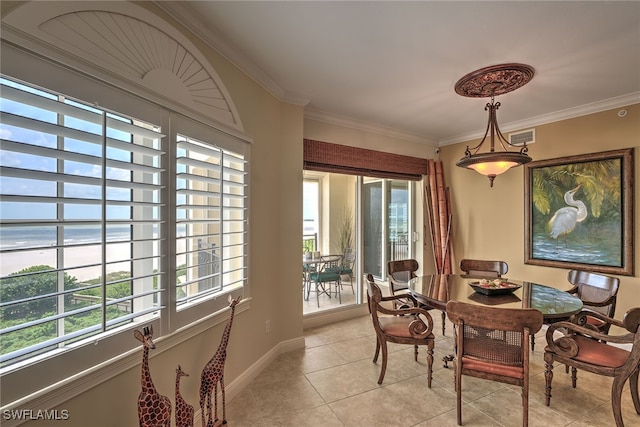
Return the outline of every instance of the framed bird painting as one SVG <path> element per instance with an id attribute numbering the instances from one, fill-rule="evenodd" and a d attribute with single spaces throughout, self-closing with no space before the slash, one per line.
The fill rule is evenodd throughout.
<path id="1" fill-rule="evenodd" d="M 579 269 L 607 274 L 633 275 L 633 226 L 633 191 L 634 155 L 633 148 L 531 162 L 525 165 L 525 263 L 530 264 L 571 269 Z"/>

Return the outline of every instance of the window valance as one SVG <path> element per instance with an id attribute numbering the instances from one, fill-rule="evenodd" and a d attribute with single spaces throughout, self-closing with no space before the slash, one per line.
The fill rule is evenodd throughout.
<path id="1" fill-rule="evenodd" d="M 420 158 L 337 144 L 308 139 L 304 139 L 304 169 L 308 170 L 385 178 L 411 180 L 421 180 L 423 175 L 427 174 L 428 160 Z"/>

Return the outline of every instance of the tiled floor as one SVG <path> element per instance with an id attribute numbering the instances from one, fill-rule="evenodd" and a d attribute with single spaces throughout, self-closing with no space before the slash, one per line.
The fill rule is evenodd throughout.
<path id="1" fill-rule="evenodd" d="M 455 397 L 453 386 L 453 368 L 443 368 L 442 357 L 452 352 L 451 324 L 447 324 L 446 336 L 440 335 L 440 315 L 434 315 L 437 336 L 432 389 L 426 387 L 426 350 L 421 351 L 418 362 L 413 362 L 413 347 L 391 344 L 387 372 L 382 386 L 377 384 L 380 364 L 371 363 L 376 341 L 369 317 L 363 317 L 305 331 L 306 348 L 282 354 L 244 390 L 226 405 L 228 424 L 233 427 L 250 426 L 456 426 Z M 615 425 L 610 405 L 611 380 L 583 372 L 578 372 L 578 387 L 572 390 L 570 377 L 560 365 L 554 370 L 553 393 L 550 408 L 544 405 L 543 345 L 545 331 L 540 331 L 536 337 L 537 345 L 531 359 L 531 375 L 529 425 L 549 427 L 559 426 L 588 427 Z M 463 376 L 463 422 L 465 426 L 522 426 L 521 399 L 517 387 Z M 627 385 L 623 399 L 623 416 L 627 426 L 640 426 L 640 416 L 635 413 Z"/>
<path id="2" fill-rule="evenodd" d="M 340 297 L 338 299 L 334 293 L 331 297 L 321 292 L 317 297 L 314 289 L 311 291 L 308 297 L 308 301 L 303 298 L 303 314 L 306 315 L 345 306 L 356 303 L 356 297 L 355 293 L 357 284 L 353 280 L 353 287 L 346 276 L 342 283 L 342 289 Z"/>

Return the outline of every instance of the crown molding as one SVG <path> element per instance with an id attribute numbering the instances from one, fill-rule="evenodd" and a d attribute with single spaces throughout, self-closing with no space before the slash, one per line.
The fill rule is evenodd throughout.
<path id="1" fill-rule="evenodd" d="M 438 145 L 438 141 L 431 138 L 427 138 L 422 136 L 391 128 L 382 126 L 374 123 L 358 120 L 347 117 L 321 111 L 309 108 L 305 108 L 304 119 L 313 120 L 335 125 L 363 131 L 388 137 L 405 140 L 406 141 L 419 143 L 436 148 Z"/>
<path id="2" fill-rule="evenodd" d="M 281 87 L 246 55 L 223 35 L 209 24 L 204 23 L 201 16 L 188 4 L 171 1 L 152 1 L 155 5 L 201 39 L 208 47 L 217 52 L 233 64 L 241 71 L 281 101 L 305 107 L 310 101 L 308 98 L 288 92 Z"/>
<path id="3" fill-rule="evenodd" d="M 628 94 L 573 108 L 554 112 L 541 115 L 522 120 L 506 123 L 500 125 L 501 131 L 506 134 L 506 133 L 560 121 L 596 113 L 612 109 L 640 103 L 640 91 Z M 484 130 L 457 135 L 450 138 L 440 140 L 440 146 L 450 145 L 481 138 L 484 134 Z"/>

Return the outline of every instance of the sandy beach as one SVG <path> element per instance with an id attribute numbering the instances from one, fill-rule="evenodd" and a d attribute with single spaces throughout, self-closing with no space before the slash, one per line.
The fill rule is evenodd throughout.
<path id="1" fill-rule="evenodd" d="M 102 255 L 100 246 L 84 246 L 75 248 L 65 248 L 65 268 L 72 268 L 67 273 L 82 281 L 96 278 L 101 276 L 101 267 Z M 56 249 L 39 249 L 31 251 L 8 253 L 3 253 L 0 257 L 0 275 L 5 276 L 31 266 L 38 265 L 47 265 L 56 267 Z M 107 260 L 121 260 L 129 258 L 129 243 L 107 245 Z M 108 272 L 130 269 L 128 268 L 129 263 L 108 265 Z M 88 267 L 76 268 L 74 267 L 86 266 Z M 93 264 L 99 264 L 91 266 Z"/>
<path id="2" fill-rule="evenodd" d="M 101 264 L 102 258 L 101 245 L 89 246 L 67 247 L 65 251 L 65 266 L 69 274 L 82 281 L 101 277 Z M 56 249 L 38 249 L 24 252 L 8 252 L 0 255 L 0 276 L 5 276 L 31 266 L 42 265 L 56 266 Z M 131 257 L 130 250 L 130 243 L 113 243 L 107 245 L 107 262 L 122 261 L 118 263 L 109 264 L 107 272 L 129 270 L 130 266 L 129 261 Z M 178 239 L 178 253 L 185 252 L 185 239 Z"/>

